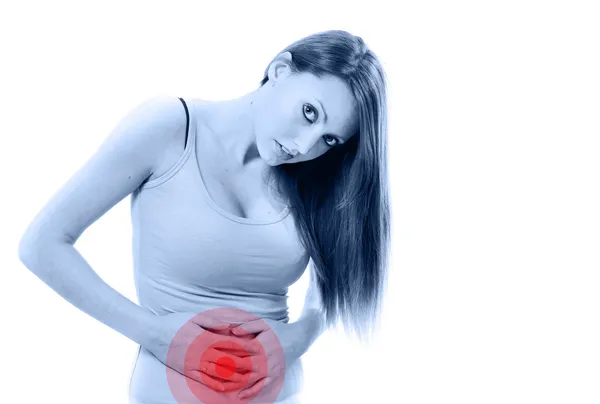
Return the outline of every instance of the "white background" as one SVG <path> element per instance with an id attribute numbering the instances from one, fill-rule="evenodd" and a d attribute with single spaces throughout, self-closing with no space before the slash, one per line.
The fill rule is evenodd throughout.
<path id="1" fill-rule="evenodd" d="M 393 250 L 390 282 L 381 330 L 373 344 L 363 347 L 340 332 L 326 332 L 305 356 L 305 403 L 563 403 L 600 403 L 600 188 L 600 105 L 599 14 L 594 1 L 515 1 L 321 2 L 311 1 L 218 2 L 172 1 L 24 1 L 3 3 L 0 10 L 1 71 L 0 80 L 0 161 L 3 179 L 1 277 L 1 403 L 126 403 L 129 378 L 138 345 L 77 309 L 46 286 L 18 260 L 17 247 L 22 232 L 45 203 L 95 151 L 121 117 L 141 101 L 157 94 L 212 99 L 234 98 L 255 89 L 270 59 L 292 41 L 322 30 L 343 29 L 362 37 L 381 59 L 389 79 L 390 162 L 392 191 Z M 91 226 L 76 243 L 77 248 L 107 283 L 136 303 L 131 260 L 129 196 Z M 300 313 L 309 271 L 289 290 L 292 319 Z"/>

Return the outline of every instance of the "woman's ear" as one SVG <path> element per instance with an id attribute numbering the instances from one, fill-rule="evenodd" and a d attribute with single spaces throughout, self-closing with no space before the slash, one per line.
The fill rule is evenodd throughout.
<path id="1" fill-rule="evenodd" d="M 281 57 L 287 59 L 290 63 L 292 60 L 292 54 L 288 51 L 281 53 L 280 55 Z"/>
<path id="2" fill-rule="evenodd" d="M 269 82 L 270 80 L 273 84 L 278 80 L 290 74 L 291 72 L 291 68 L 290 64 L 292 59 L 291 53 L 289 51 L 281 54 L 273 61 L 269 67 L 268 74 Z"/>

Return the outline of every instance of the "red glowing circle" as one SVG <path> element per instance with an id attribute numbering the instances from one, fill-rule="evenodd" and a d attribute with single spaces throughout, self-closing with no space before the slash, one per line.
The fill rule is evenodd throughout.
<path id="1" fill-rule="evenodd" d="M 230 328 L 249 322 L 262 321 L 261 319 L 243 310 L 232 308 L 219 308 L 203 312 L 188 320 L 179 330 L 171 342 L 167 355 L 166 368 L 168 384 L 178 404 L 204 404 L 247 403 L 251 398 L 240 399 L 237 393 L 253 385 L 249 381 L 252 375 L 269 368 L 264 347 L 268 347 L 271 355 L 279 356 L 278 361 L 284 361 L 283 347 L 273 333 L 264 334 L 270 336 L 261 339 L 251 338 L 238 339 L 230 332 Z M 266 390 L 262 389 L 265 379 L 259 381 L 260 392 L 251 401 L 258 400 L 262 403 L 274 403 L 283 386 L 284 377 L 275 377 Z M 212 364 L 206 373 L 201 370 L 203 365 L 208 363 Z M 232 391 L 220 391 L 219 387 L 226 385 Z M 212 324 L 209 330 L 200 327 L 204 324 Z M 183 362 L 183 374 L 173 369 L 180 369 Z M 263 322 L 264 329 L 268 329 L 268 325 Z M 215 325 L 215 319 L 222 323 Z M 230 356 L 235 356 L 235 362 Z"/>
<path id="2" fill-rule="evenodd" d="M 219 335 L 214 336 L 214 340 L 209 343 L 208 338 L 212 339 L 215 334 L 197 338 L 188 346 L 185 362 L 185 369 L 184 374 L 190 374 L 206 363 L 211 362 L 223 365 L 224 361 L 232 362 L 235 370 L 235 364 L 232 359 L 226 356 L 219 357 L 216 361 L 211 360 L 210 353 L 219 349 Z M 198 383 L 194 380 L 189 378 L 186 380 L 189 388 L 196 397 L 203 398 L 206 393 L 204 392 L 205 386 L 211 384 L 210 376 L 204 372 L 200 374 L 203 385 Z M 241 368 L 251 370 L 253 365 L 250 357 L 250 353 L 246 351 L 244 347 L 238 344 L 228 344 L 228 350 L 235 350 L 237 354 L 243 356 L 238 359 L 241 363 Z M 240 386 L 238 390 L 246 386 L 250 377 L 250 373 L 246 373 L 242 375 L 242 380 L 238 382 Z M 223 379 L 230 378 L 236 371 L 232 370 L 227 377 L 222 376 L 217 373 L 217 376 Z M 255 345 L 257 350 L 262 351 L 260 344 L 255 342 L 252 345 L 254 349 Z M 229 393 L 218 392 L 222 396 Z M 219 371 L 218 366 L 216 371 Z"/>
<path id="3" fill-rule="evenodd" d="M 223 357 L 216 360 L 216 372 L 218 376 L 225 379 L 230 377 L 234 375 L 237 369 L 236 364 L 231 358 Z"/>

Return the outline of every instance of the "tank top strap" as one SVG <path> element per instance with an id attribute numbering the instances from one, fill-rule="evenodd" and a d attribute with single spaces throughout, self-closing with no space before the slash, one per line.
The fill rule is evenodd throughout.
<path id="1" fill-rule="evenodd" d="M 187 141 L 189 132 L 189 111 L 186 102 L 182 99 L 184 98 L 179 97 L 179 99 L 183 104 L 186 114 L 186 134 L 184 144 L 187 145 Z"/>
<path id="2" fill-rule="evenodd" d="M 175 175 L 185 164 L 193 153 L 195 162 L 195 127 L 190 127 L 193 122 L 192 115 L 194 106 L 190 105 L 191 109 L 189 109 L 187 104 L 182 98 L 178 97 L 178 98 L 183 104 L 186 114 L 186 133 L 184 150 L 179 159 L 169 170 L 160 176 L 151 179 L 147 179 L 140 185 L 139 189 L 147 189 L 156 187 L 167 181 Z"/>

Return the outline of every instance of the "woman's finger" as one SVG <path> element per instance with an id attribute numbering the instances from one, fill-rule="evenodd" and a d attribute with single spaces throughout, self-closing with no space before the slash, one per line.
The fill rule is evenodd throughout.
<path id="1" fill-rule="evenodd" d="M 194 370 L 185 375 L 197 382 L 202 384 L 210 388 L 215 391 L 220 392 L 225 392 L 234 391 L 239 389 L 247 385 L 247 382 L 240 382 L 226 381 L 216 377 L 210 375 L 200 371 Z"/>
<path id="2" fill-rule="evenodd" d="M 271 378 L 267 377 L 261 378 L 255 383 L 249 387 L 244 389 L 238 394 L 238 398 L 243 399 L 252 398 L 256 396 L 264 387 L 270 383 Z"/>
<path id="3" fill-rule="evenodd" d="M 255 317 L 249 313 L 224 311 L 219 311 L 219 313 L 205 312 L 201 312 L 189 320 L 205 329 L 217 329 L 221 330 L 224 329 L 252 323 L 255 321 Z"/>
<path id="4" fill-rule="evenodd" d="M 270 328 L 265 322 L 261 320 L 262 321 L 253 321 L 246 323 L 240 325 L 231 329 L 232 333 L 240 336 L 250 334 L 259 334 L 264 331 Z"/>
<path id="5" fill-rule="evenodd" d="M 213 362 L 201 362 L 200 367 L 200 372 L 205 374 L 220 382 L 225 383 L 231 383 L 236 384 L 239 388 L 248 385 L 248 372 L 241 373 L 239 369 L 237 371 Z"/>
<path id="6" fill-rule="evenodd" d="M 227 351 L 234 351 L 238 352 L 241 357 L 247 356 L 256 355 L 261 353 L 260 348 L 260 344 L 251 337 L 240 337 L 225 335 L 221 335 L 221 337 L 210 346 L 220 350 Z"/>
<path id="7" fill-rule="evenodd" d="M 240 386 L 247 385 L 248 381 L 248 372 L 238 369 L 233 369 L 225 365 L 220 363 L 208 362 L 201 362 L 200 367 L 200 372 L 208 375 L 216 379 L 224 382 L 228 382 L 241 383 Z"/>
<path id="8" fill-rule="evenodd" d="M 206 330 L 211 330 L 224 331 L 232 327 L 232 324 L 226 321 L 204 314 L 200 314 L 191 318 L 190 322 L 197 325 Z"/>
<path id="9" fill-rule="evenodd" d="M 266 375 L 268 374 L 264 371 L 260 369 L 253 369 L 251 373 L 249 373 L 249 377 L 248 378 L 248 374 L 246 374 L 245 385 L 241 387 L 246 387 L 251 386 L 259 381 L 264 378 L 272 375 Z"/>
<path id="10" fill-rule="evenodd" d="M 251 371 L 252 361 L 247 359 L 244 359 L 235 355 L 230 354 L 230 353 L 218 350 L 213 347 L 209 347 L 203 352 L 202 357 L 202 362 L 207 362 L 218 363 L 226 367 L 231 366 L 232 368 L 235 367 L 234 371 L 240 373 Z"/>

